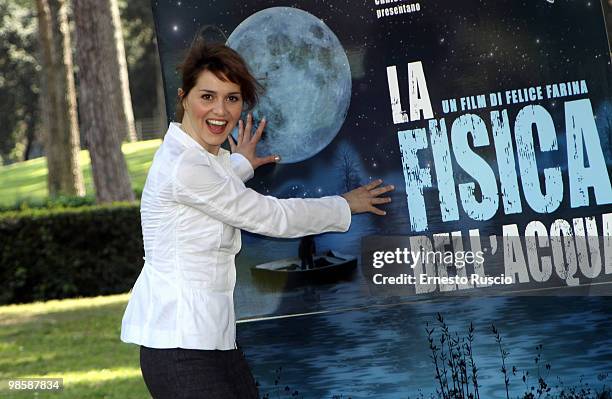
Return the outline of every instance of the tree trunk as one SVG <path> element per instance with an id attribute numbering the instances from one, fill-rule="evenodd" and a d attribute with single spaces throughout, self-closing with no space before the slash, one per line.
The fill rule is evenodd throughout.
<path id="1" fill-rule="evenodd" d="M 157 106 L 158 126 L 159 124 L 158 133 L 159 137 L 164 137 L 165 134 L 168 127 L 168 121 L 166 109 L 164 86 L 163 81 L 162 72 L 159 53 L 157 40 L 155 46 L 156 51 L 155 60 L 156 90 Z"/>
<path id="2" fill-rule="evenodd" d="M 24 152 L 24 160 L 28 160 L 32 158 L 32 153 L 36 145 L 36 141 L 37 137 L 36 132 L 36 125 L 35 118 L 30 114 L 24 118 L 26 126 L 26 134 L 25 138 L 26 142 L 26 146 Z"/>
<path id="3" fill-rule="evenodd" d="M 125 116 L 125 109 L 118 97 L 123 96 L 123 92 L 116 83 L 119 76 L 120 66 L 117 41 L 121 34 L 117 30 L 113 18 L 112 6 L 117 4 L 113 0 L 76 0 L 74 4 L 74 14 L 76 26 L 77 56 L 77 63 L 79 67 L 79 101 L 81 124 L 87 138 L 91 158 L 93 179 L 96 191 L 96 198 L 98 203 L 117 201 L 133 201 L 134 197 L 124 156 L 121 150 L 121 142 L 126 133 Z"/>
<path id="4" fill-rule="evenodd" d="M 43 116 L 45 131 L 44 139 L 48 170 L 48 185 L 49 195 L 53 197 L 59 195 L 85 195 L 83 177 L 79 162 L 80 141 L 77 121 L 76 100 L 76 92 L 74 82 L 70 35 L 67 12 L 67 6 L 64 0 L 37 0 L 39 31 L 39 41 L 41 50 L 43 70 L 42 78 Z"/>
<path id="5" fill-rule="evenodd" d="M 126 138 L 131 142 L 137 141 L 135 123 L 129 85 L 129 81 L 127 64 L 119 10 L 117 0 L 108 0 L 110 10 L 115 33 L 115 40 L 117 55 L 117 78 L 113 82 L 117 84 L 116 90 L 122 94 L 116 97 L 118 103 L 117 107 L 121 108 L 125 111 L 119 115 L 121 123 L 125 125 L 124 131 L 126 136 L 121 138 Z"/>

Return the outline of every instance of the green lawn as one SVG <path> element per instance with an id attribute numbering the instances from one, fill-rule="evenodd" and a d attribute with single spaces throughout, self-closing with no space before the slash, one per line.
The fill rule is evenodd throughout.
<path id="1" fill-rule="evenodd" d="M 0 166 L 0 205 L 11 205 L 20 200 L 31 199 L 42 200 L 48 196 L 46 179 L 47 173 L 46 158 L 43 157 L 6 166 Z M 138 190 L 142 190 L 154 153 L 161 143 L 160 139 L 123 144 L 122 150 L 126 158 L 133 188 Z M 80 161 L 84 176 L 87 193 L 93 195 L 93 182 L 91 174 L 91 165 L 88 151 L 84 150 L 80 152 Z"/>
<path id="2" fill-rule="evenodd" d="M 150 398 L 140 372 L 138 346 L 120 342 L 121 319 L 130 294 L 122 294 L 90 298 L 68 299 L 0 307 L 0 379 L 44 377 L 64 378 L 64 389 L 62 393 L 42 392 L 35 396 L 33 392 L 10 393 L 0 390 L 0 397 L 7 399 L 11 398 L 54 397 L 81 399 L 86 398 L 131 399 Z"/>
<path id="3" fill-rule="evenodd" d="M 139 366 L 138 346 L 121 343 L 120 338 L 121 318 L 130 294 L 123 294 L 104 297 L 58 300 L 29 304 L 0 306 L 0 380 L 34 377 L 56 377 L 64 379 L 64 391 L 60 393 L 44 392 L 37 393 L 29 392 L 10 393 L 2 390 L 7 383 L 0 384 L 0 398 L 56 397 L 80 399 L 85 398 L 150 398 L 142 379 Z M 41 200 L 47 197 L 46 177 L 47 170 L 45 157 L 0 167 L 0 205 L 10 205 L 19 200 L 31 199 Z M 151 140 L 124 144 L 122 150 L 125 155 L 134 189 L 142 189 L 155 152 L 162 140 Z M 93 194 L 93 185 L 89 155 L 88 151 L 81 151 L 80 158 L 88 194 Z"/>

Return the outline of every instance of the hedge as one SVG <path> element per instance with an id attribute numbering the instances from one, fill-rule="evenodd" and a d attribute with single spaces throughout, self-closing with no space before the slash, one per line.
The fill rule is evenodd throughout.
<path id="1" fill-rule="evenodd" d="M 133 285 L 142 267 L 144 254 L 141 231 L 139 206 L 134 204 L 113 204 L 115 205 L 59 209 L 39 209 L 4 213 L 0 214 L 0 277 L 3 287 L 0 291 L 0 304 L 20 303 L 61 298 L 103 295 L 127 292 Z"/>
<path id="2" fill-rule="evenodd" d="M 18 200 L 12 204 L 0 204 L 0 212 L 19 211 L 24 211 L 30 209 L 44 208 L 47 209 L 56 208 L 79 207 L 95 205 L 95 197 L 91 195 L 85 196 L 59 196 L 54 198 L 48 197 L 43 199 L 33 198 L 24 198 Z"/>

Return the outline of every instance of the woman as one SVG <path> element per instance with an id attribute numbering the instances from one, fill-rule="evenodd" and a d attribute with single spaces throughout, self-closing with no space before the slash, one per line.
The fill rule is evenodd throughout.
<path id="1" fill-rule="evenodd" d="M 142 229 L 145 253 L 145 264 L 135 284 L 122 321 L 121 339 L 125 342 L 139 344 L 141 368 L 146 385 L 154 398 L 194 398 L 245 399 L 258 397 L 257 389 L 246 361 L 235 341 L 235 322 L 233 292 L 236 277 L 234 259 L 241 246 L 240 229 L 273 237 L 297 237 L 331 231 L 346 231 L 349 227 L 352 213 L 369 212 L 381 215 L 386 214 L 374 206 L 391 200 L 379 196 L 392 190 L 392 186 L 382 187 L 379 180 L 344 194 L 316 199 L 279 199 L 258 194 L 244 185 L 258 166 L 279 160 L 279 156 L 257 157 L 255 149 L 265 127 L 265 119 L 252 134 L 253 122 L 250 113 L 245 124 L 239 119 L 244 105 L 251 108 L 256 104 L 258 85 L 239 54 L 224 45 L 208 45 L 200 41 L 194 44 L 179 68 L 182 78 L 177 114 L 180 124 L 171 123 L 162 144 L 156 153 L 146 181 L 141 202 Z M 237 123 L 238 127 L 237 143 L 229 135 Z M 229 139 L 232 155 L 220 146 Z"/>

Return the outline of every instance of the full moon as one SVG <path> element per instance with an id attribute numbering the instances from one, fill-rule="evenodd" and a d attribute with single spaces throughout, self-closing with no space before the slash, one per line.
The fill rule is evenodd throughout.
<path id="1" fill-rule="evenodd" d="M 275 154 L 281 155 L 281 163 L 293 163 L 302 161 L 316 155 L 334 139 L 344 122 L 351 98 L 351 72 L 347 56 L 337 37 L 322 21 L 311 14 L 299 9 L 287 7 L 273 7 L 258 12 L 245 19 L 232 33 L 227 41 L 227 45 L 237 51 L 245 60 L 256 79 L 261 83 L 265 90 L 253 112 L 256 122 L 266 116 L 267 124 L 264 136 L 256 148 L 259 156 Z"/>

